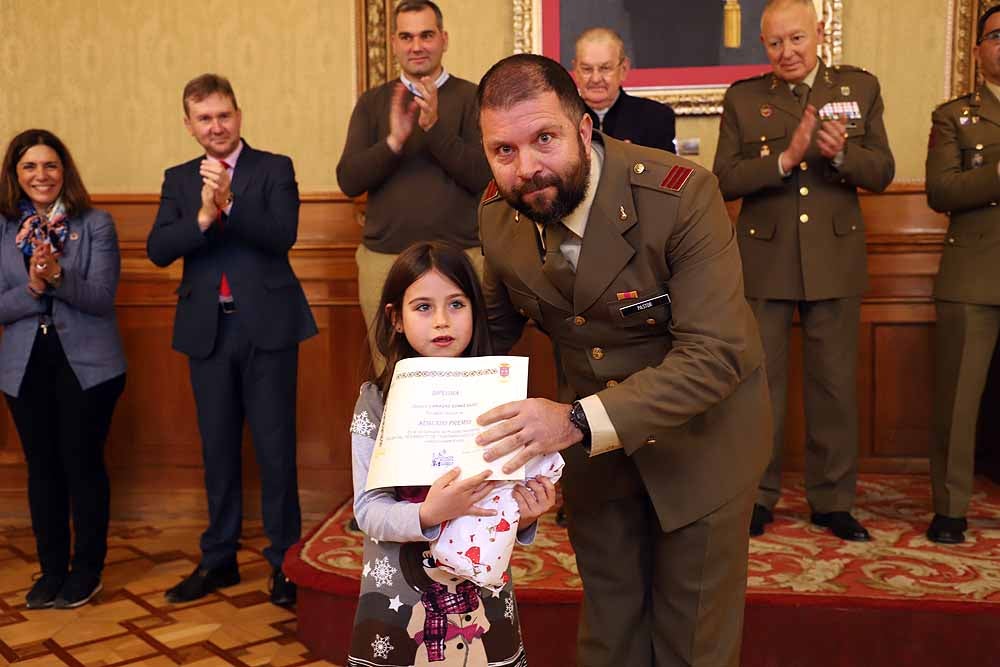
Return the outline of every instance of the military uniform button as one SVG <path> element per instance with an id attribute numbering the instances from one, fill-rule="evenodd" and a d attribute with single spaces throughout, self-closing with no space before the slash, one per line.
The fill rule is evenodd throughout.
<path id="1" fill-rule="evenodd" d="M 809 220 L 809 215 L 804 213 L 802 214 L 801 214 L 799 218 L 801 223 L 807 223 Z"/>
<path id="2" fill-rule="evenodd" d="M 609 380 L 606 384 L 606 388 L 612 388 L 618 385 L 618 381 L 613 380 Z"/>
<path id="3" fill-rule="evenodd" d="M 596 360 L 601 360 L 604 356 L 604 352 L 602 348 L 598 347 L 594 347 L 591 352 L 592 358 Z"/>
<path id="4" fill-rule="evenodd" d="M 749 231 L 749 235 L 753 236 L 756 234 L 756 230 L 755 228 L 751 228 Z"/>
<path id="5" fill-rule="evenodd" d="M 983 144 L 977 144 L 976 146 L 976 150 L 983 150 L 984 147 Z"/>
<path id="6" fill-rule="evenodd" d="M 852 231 L 856 231 L 857 230 L 857 226 L 855 225 L 851 225 L 851 229 Z"/>
<path id="7" fill-rule="evenodd" d="M 652 326 L 656 324 L 657 322 L 655 318 L 649 318 L 646 320 L 646 324 Z"/>
<path id="8" fill-rule="evenodd" d="M 950 244 L 954 244 L 955 242 L 955 238 L 953 237 L 949 237 L 948 239 L 948 243 Z"/>
<path id="9" fill-rule="evenodd" d="M 808 187 L 801 187 L 799 193 L 800 191 L 800 195 L 804 197 L 809 195 L 809 191 Z"/>
<path id="10" fill-rule="evenodd" d="M 586 323 L 586 319 L 582 316 L 578 316 L 574 317 L 573 321 L 576 326 L 582 326 Z"/>
<path id="11" fill-rule="evenodd" d="M 802 161 L 799 166 L 802 171 L 807 171 L 808 169 L 808 165 L 806 161 Z"/>
<path id="12" fill-rule="evenodd" d="M 760 138 L 760 139 L 761 142 L 765 142 L 767 139 L 768 138 L 764 135 L 763 134 Z"/>
<path id="13" fill-rule="evenodd" d="M 644 164 L 640 162 L 634 164 L 633 168 L 634 174 L 640 175 L 644 172 L 646 168 Z"/>
<path id="14" fill-rule="evenodd" d="M 523 317 L 527 317 L 527 311 L 524 307 L 520 308 L 518 312 Z"/>
<path id="15" fill-rule="evenodd" d="M 991 206 L 997 206 L 997 202 L 996 201 L 992 201 L 988 204 Z"/>
<path id="16" fill-rule="evenodd" d="M 651 436 L 649 436 L 646 440 L 645 444 L 648 445 L 655 445 L 656 441 L 655 437 Z"/>

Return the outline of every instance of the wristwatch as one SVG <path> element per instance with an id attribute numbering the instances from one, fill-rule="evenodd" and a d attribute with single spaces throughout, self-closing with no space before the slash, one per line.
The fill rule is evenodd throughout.
<path id="1" fill-rule="evenodd" d="M 582 404 L 578 400 L 571 403 L 571 409 L 569 413 L 569 421 L 584 435 L 580 443 L 588 455 L 591 451 L 591 430 Z"/>

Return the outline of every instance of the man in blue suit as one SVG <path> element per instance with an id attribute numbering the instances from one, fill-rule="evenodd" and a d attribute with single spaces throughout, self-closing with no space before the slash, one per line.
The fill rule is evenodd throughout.
<path id="1" fill-rule="evenodd" d="M 202 444 L 210 523 L 201 540 L 202 561 L 189 576 L 165 593 L 169 602 L 188 602 L 219 588 L 237 584 L 240 579 L 236 560 L 242 519 L 241 446 L 244 416 L 249 425 L 262 480 L 262 510 L 265 532 L 271 544 L 263 552 L 272 567 L 271 602 L 285 606 L 295 602 L 295 587 L 280 570 L 285 551 L 299 539 L 301 525 L 296 466 L 296 391 L 298 343 L 318 332 L 303 291 L 287 256 L 297 237 L 299 198 L 292 162 L 288 157 L 253 149 L 240 137 L 241 112 L 228 79 L 209 73 L 191 80 L 183 90 L 184 124 L 206 154 L 166 171 L 158 214 L 146 245 L 149 258 L 163 268 L 183 257 L 184 263 L 174 326 L 173 348 L 188 356 Z"/>

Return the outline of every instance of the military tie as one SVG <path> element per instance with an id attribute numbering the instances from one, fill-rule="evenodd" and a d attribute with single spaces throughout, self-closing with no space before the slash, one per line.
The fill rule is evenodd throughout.
<path id="1" fill-rule="evenodd" d="M 793 89 L 793 93 L 802 109 L 805 109 L 810 91 L 809 85 L 803 82 L 795 85 Z"/>
<path id="2" fill-rule="evenodd" d="M 562 253 L 561 246 L 569 237 L 572 232 L 561 222 L 553 222 L 544 226 L 546 252 L 544 257 L 543 272 L 548 279 L 569 302 L 573 303 L 573 288 L 575 280 L 575 271 Z"/>

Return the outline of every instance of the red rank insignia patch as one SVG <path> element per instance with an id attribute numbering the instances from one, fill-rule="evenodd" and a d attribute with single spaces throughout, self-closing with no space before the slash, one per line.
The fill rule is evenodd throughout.
<path id="1" fill-rule="evenodd" d="M 490 181 L 485 190 L 481 203 L 486 203 L 499 196 L 499 191 L 498 186 L 494 179 Z"/>
<path id="2" fill-rule="evenodd" d="M 680 192 L 688 181 L 694 170 L 690 168 L 677 165 L 671 168 L 659 187 L 675 192 Z"/>

